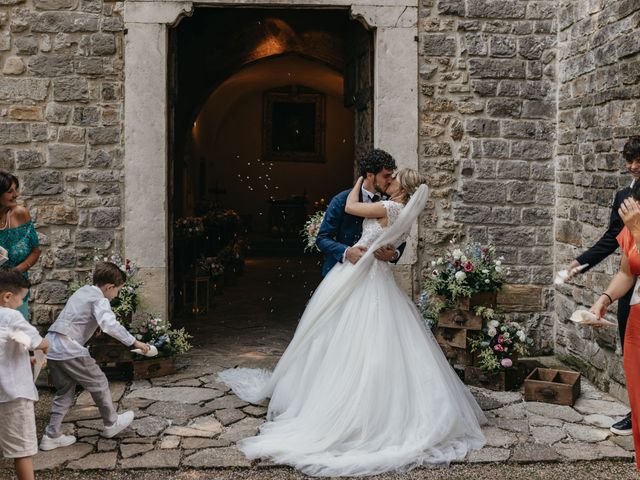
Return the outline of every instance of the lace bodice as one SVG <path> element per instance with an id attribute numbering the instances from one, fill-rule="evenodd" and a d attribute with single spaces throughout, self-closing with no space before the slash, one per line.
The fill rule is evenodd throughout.
<path id="1" fill-rule="evenodd" d="M 364 219 L 363 224 L 362 235 L 360 239 L 356 244 L 358 246 L 362 246 L 369 247 L 384 231 L 387 227 L 392 225 L 397 219 L 404 206 L 404 204 L 392 201 L 382 201 L 383 204 L 387 212 L 387 226 L 383 228 L 377 218 L 370 218 Z M 408 233 L 398 240 L 396 247 L 405 241 Z"/>

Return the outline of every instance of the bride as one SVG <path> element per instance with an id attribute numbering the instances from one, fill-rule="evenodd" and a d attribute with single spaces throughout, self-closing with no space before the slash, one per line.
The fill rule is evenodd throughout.
<path id="1" fill-rule="evenodd" d="M 364 217 L 362 237 L 357 244 L 368 249 L 356 264 L 338 263 L 323 280 L 308 303 L 293 338 L 273 372 L 259 369 L 236 368 L 220 372 L 219 377 L 240 398 L 256 404 L 270 397 L 266 423 L 262 425 L 259 435 L 239 441 L 238 448 L 250 459 L 267 458 L 275 463 L 290 465 L 309 475 L 328 476 L 367 475 L 431 464 L 443 465 L 464 458 L 469 451 L 481 448 L 486 441 L 479 425 L 486 420 L 480 408 L 449 365 L 430 331 L 425 328 L 419 313 L 408 297 L 396 284 L 389 263 L 376 260 L 373 253 L 379 246 L 402 243 L 426 203 L 427 191 L 423 176 L 411 169 L 401 169 L 388 188 L 389 201 L 366 204 L 358 201 L 362 178 L 358 180 L 347 200 L 346 213 Z"/>

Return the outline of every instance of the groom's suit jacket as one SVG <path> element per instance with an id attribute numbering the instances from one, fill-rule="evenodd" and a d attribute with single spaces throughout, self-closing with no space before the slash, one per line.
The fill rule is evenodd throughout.
<path id="1" fill-rule="evenodd" d="M 363 218 L 351 215 L 345 212 L 346 201 L 351 189 L 348 189 L 336 195 L 329 204 L 322 223 L 315 243 L 324 255 L 324 261 L 322 269 L 322 275 L 325 276 L 337 262 L 342 263 L 345 251 L 349 247 L 353 246 L 361 238 Z M 397 248 L 401 255 L 405 247 L 405 242 Z M 362 192 L 360 192 L 360 201 L 362 201 Z"/>

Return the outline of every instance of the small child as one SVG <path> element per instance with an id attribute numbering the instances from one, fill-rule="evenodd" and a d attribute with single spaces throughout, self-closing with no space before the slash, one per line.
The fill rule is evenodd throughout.
<path id="1" fill-rule="evenodd" d="M 76 437 L 62 433 L 61 424 L 74 399 L 77 384 L 89 391 L 103 419 L 104 428 L 100 435 L 107 438 L 112 438 L 130 425 L 134 418 L 134 414 L 131 410 L 118 415 L 114 407 L 107 378 L 91 356 L 85 345 L 99 327 L 104 332 L 128 346 L 138 348 L 144 353 L 148 352 L 150 346 L 137 340 L 118 322 L 109 304 L 119 293 L 126 279 L 126 274 L 111 262 L 99 262 L 93 271 L 93 285 L 87 285 L 80 288 L 70 297 L 61 313 L 50 328 L 46 337 L 50 343 L 47 358 L 50 373 L 56 392 L 52 403 L 50 420 L 40 443 L 40 449 L 45 451 L 70 445 L 76 442 Z"/>
<path id="2" fill-rule="evenodd" d="M 29 288 L 29 281 L 16 269 L 1 269 L 0 274 L 0 419 L 0 448 L 5 458 L 13 458 L 18 480 L 34 480 L 32 456 L 36 454 L 38 449 L 34 408 L 34 402 L 38 400 L 38 394 L 33 381 L 28 349 L 47 351 L 47 340 L 43 339 L 35 328 L 27 322 L 21 313 L 15 310 L 21 306 Z"/>

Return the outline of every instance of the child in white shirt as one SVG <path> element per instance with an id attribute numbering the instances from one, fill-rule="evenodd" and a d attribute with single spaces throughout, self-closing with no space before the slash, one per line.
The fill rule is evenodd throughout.
<path id="1" fill-rule="evenodd" d="M 50 328 L 46 338 L 50 342 L 47 357 L 49 369 L 56 391 L 51 408 L 51 417 L 40 444 L 40 450 L 50 450 L 76 443 L 76 437 L 62 433 L 61 427 L 64 417 L 73 403 L 77 383 L 89 392 L 100 412 L 105 426 L 101 434 L 107 438 L 113 437 L 130 425 L 134 417 L 133 411 L 128 411 L 118 415 L 114 407 L 107 378 L 91 356 L 85 345 L 99 327 L 104 332 L 130 347 L 138 348 L 145 354 L 150 347 L 134 338 L 117 320 L 109 304 L 118 294 L 126 280 L 126 275 L 115 264 L 108 262 L 99 262 L 93 271 L 93 285 L 86 285 L 77 290 L 70 298 L 55 322 Z"/>
<path id="2" fill-rule="evenodd" d="M 38 449 L 34 409 L 34 402 L 38 400 L 38 393 L 33 381 L 28 350 L 37 350 L 47 351 L 47 340 L 43 339 L 35 328 L 16 309 L 21 306 L 29 288 L 29 283 L 21 273 L 14 269 L 1 269 L 0 274 L 0 419 L 0 450 L 5 458 L 13 458 L 18 480 L 34 480 L 32 456 L 36 454 Z"/>

